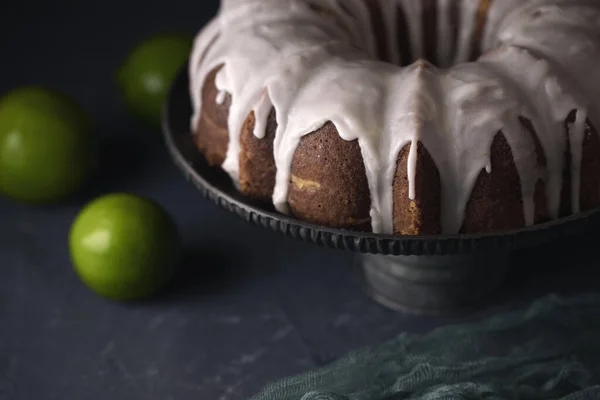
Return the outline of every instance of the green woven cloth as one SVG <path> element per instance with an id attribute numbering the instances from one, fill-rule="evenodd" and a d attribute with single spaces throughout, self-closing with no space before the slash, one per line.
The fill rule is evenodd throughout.
<path id="1" fill-rule="evenodd" d="M 355 352 L 327 367 L 270 385 L 252 400 L 390 400 L 413 399 L 423 400 L 538 399 L 583 400 L 600 399 L 600 295 L 587 295 L 580 297 L 565 299 L 554 296 L 541 299 L 526 310 L 496 317 L 479 323 L 441 328 L 425 335 L 402 335 L 387 343 Z"/>

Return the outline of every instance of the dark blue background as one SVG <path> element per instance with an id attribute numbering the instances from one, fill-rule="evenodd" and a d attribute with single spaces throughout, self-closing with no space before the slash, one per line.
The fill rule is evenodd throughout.
<path id="1" fill-rule="evenodd" d="M 197 31 L 217 10 L 217 1 L 104 0 L 100 2 L 76 1 L 13 3 L 0 13 L 0 93 L 22 84 L 52 84 L 78 99 L 93 115 L 105 150 L 103 170 L 90 189 L 66 204 L 47 207 L 27 207 L 0 197 L 0 399 L 86 399 L 235 400 L 249 397 L 267 382 L 323 364 L 353 348 L 388 339 L 404 331 L 424 331 L 451 319 L 412 317 L 385 310 L 363 295 L 351 271 L 353 255 L 296 242 L 247 224 L 202 199 L 193 186 L 185 181 L 170 161 L 158 132 L 140 125 L 124 111 L 112 75 L 132 46 L 156 31 L 178 29 Z M 185 238 L 186 256 L 177 278 L 164 294 L 152 301 L 136 304 L 116 304 L 98 297 L 83 286 L 71 269 L 66 243 L 69 225 L 81 206 L 98 194 L 124 190 L 147 195 L 162 203 L 176 219 Z M 598 240 L 592 234 L 515 256 L 513 276 L 492 308 L 485 308 L 472 319 L 550 291 L 570 292 L 597 287 L 595 250 Z"/>

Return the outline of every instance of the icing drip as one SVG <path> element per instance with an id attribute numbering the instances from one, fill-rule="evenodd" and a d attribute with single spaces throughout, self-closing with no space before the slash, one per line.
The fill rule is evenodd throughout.
<path id="1" fill-rule="evenodd" d="M 542 59 L 538 59 L 525 50 L 514 48 L 505 48 L 490 53 L 480 59 L 481 64 L 493 69 L 503 77 L 507 83 L 523 88 L 524 100 L 536 111 L 530 119 L 534 127 L 545 157 L 547 174 L 539 176 L 546 184 L 548 206 L 551 217 L 558 218 L 560 209 L 560 196 L 563 184 L 562 175 L 567 139 L 564 124 L 571 110 L 584 110 L 587 106 L 580 100 L 576 100 L 569 92 L 565 83 L 548 62 Z"/>
<path id="2" fill-rule="evenodd" d="M 271 102 L 268 94 L 266 89 L 261 96 L 257 104 L 254 106 L 253 111 L 255 115 L 255 124 L 253 132 L 254 136 L 260 139 L 263 139 L 266 133 L 267 122 L 269 114 L 273 106 Z"/>
<path id="3" fill-rule="evenodd" d="M 394 132 L 395 134 L 380 134 L 379 158 L 371 158 L 369 162 L 371 171 L 367 176 L 370 182 L 375 182 L 376 188 L 371 188 L 371 193 L 375 193 L 371 215 L 373 223 L 373 230 L 377 232 L 393 232 L 393 184 L 399 152 L 407 145 L 411 145 L 408 161 L 409 198 L 414 199 L 416 194 L 415 182 L 418 141 L 427 141 L 427 133 L 436 134 L 436 117 L 438 109 L 435 99 L 437 95 L 436 84 L 438 77 L 437 72 L 434 67 L 424 62 L 420 61 L 393 75 L 390 80 L 390 86 L 398 89 L 389 92 L 385 99 L 383 123 L 381 127 L 382 132 Z"/>
<path id="4" fill-rule="evenodd" d="M 199 121 L 201 111 L 202 91 L 201 91 L 203 83 L 202 79 L 206 79 L 206 75 L 200 75 L 199 72 L 206 50 L 218 37 L 220 32 L 219 28 L 218 19 L 213 19 L 196 37 L 194 41 L 193 50 L 188 65 L 188 72 L 190 83 L 190 93 L 193 109 L 193 113 L 191 119 L 191 127 L 193 133 Z"/>
<path id="5" fill-rule="evenodd" d="M 518 93 L 504 86 L 492 72 L 476 63 L 468 63 L 452 68 L 444 83 L 444 91 L 448 93 L 445 126 L 449 127 L 451 135 L 445 134 L 437 143 L 424 143 L 431 153 L 438 166 L 442 183 L 442 227 L 445 232 L 458 232 L 462 225 L 465 208 L 479 176 L 482 170 L 494 172 L 490 157 L 490 149 L 497 134 L 501 131 L 513 152 L 514 163 L 521 178 L 521 186 L 526 223 L 532 223 L 530 207 L 535 189 L 535 180 L 530 178 L 536 169 L 536 158 L 530 156 L 536 152 L 531 136 L 526 134 L 523 127 L 519 122 L 519 116 L 527 113 L 519 100 Z"/>
<path id="6" fill-rule="evenodd" d="M 439 69 L 420 59 L 405 69 L 375 60 L 377 44 L 365 0 L 222 0 L 219 16 L 197 36 L 190 62 L 190 87 L 194 109 L 192 129 L 196 126 L 202 107 L 202 87 L 209 73 L 220 67 L 214 82 L 219 92 L 215 102 L 222 105 L 229 94 L 232 100 L 228 118 L 229 144 L 223 167 L 237 184 L 239 177 L 240 132 L 249 113 L 255 113 L 254 136 L 264 138 L 270 111 L 275 110 L 277 128 L 273 145 L 276 174 L 273 202 L 278 211 L 289 212 L 287 202 L 294 153 L 302 138 L 331 121 L 344 141 L 357 140 L 363 157 L 371 199 L 370 214 L 374 233 L 393 233 L 394 179 L 400 151 L 410 144 L 407 168 L 409 199 L 416 200 L 418 145 L 423 145 L 438 168 L 442 195 L 441 214 L 443 233 L 457 233 L 461 230 L 468 201 L 481 173 L 495 174 L 489 150 L 500 132 L 509 144 L 520 181 L 525 224 L 534 224 L 536 184 L 544 181 L 549 212 L 554 219 L 559 215 L 564 168 L 572 168 L 571 196 L 574 213 L 579 211 L 580 174 L 586 121 L 598 122 L 600 106 L 595 100 L 600 81 L 600 41 L 600 5 L 594 0 L 498 0 L 491 2 L 481 43 L 484 50 L 497 49 L 469 63 L 480 0 L 438 0 L 437 55 L 442 66 L 457 63 L 453 68 Z M 375 0 L 381 8 L 392 61 L 400 62 L 398 40 L 410 40 L 415 59 L 424 56 L 423 3 L 415 0 Z M 397 12 L 404 12 L 409 25 L 409 38 L 397 38 Z M 450 14 L 453 6 L 459 6 L 459 37 L 453 37 Z M 523 121 L 531 122 L 544 157 L 543 166 L 536 155 L 536 140 Z M 571 150 L 571 166 L 564 165 L 567 142 Z M 575 110 L 575 121 L 565 130 L 565 120 Z M 456 41 L 455 55 L 448 51 Z"/>
<path id="7" fill-rule="evenodd" d="M 282 108 L 282 112 L 289 117 L 279 126 L 274 143 L 275 162 L 277 167 L 276 183 L 272 201 L 278 210 L 285 211 L 287 206 L 287 195 L 290 178 L 291 165 L 294 152 L 302 136 L 315 131 L 330 120 L 336 127 L 342 139 L 349 141 L 358 139 L 362 152 L 372 193 L 377 194 L 377 185 L 376 178 L 379 173 L 378 161 L 379 139 L 378 125 L 382 118 L 380 110 L 384 108 L 380 94 L 397 70 L 391 65 L 367 61 L 355 61 L 338 58 L 334 58 L 323 64 L 318 73 L 311 76 L 289 105 L 293 112 L 286 108 Z M 375 194 L 372 199 L 372 215 L 378 215 L 378 200 Z M 369 86 L 357 84 L 366 81 L 370 82 Z M 356 85 L 348 85 L 347 82 L 357 82 Z M 324 87 L 328 96 L 322 96 Z M 336 102 L 331 102 L 330 98 L 335 98 Z M 280 109 L 276 104 L 277 115 Z"/>
<path id="8" fill-rule="evenodd" d="M 224 104 L 227 94 L 225 91 L 219 91 L 215 100 L 217 104 L 222 105 Z"/>

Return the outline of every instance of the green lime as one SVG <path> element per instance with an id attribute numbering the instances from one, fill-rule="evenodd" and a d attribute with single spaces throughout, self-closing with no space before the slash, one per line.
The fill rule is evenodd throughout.
<path id="1" fill-rule="evenodd" d="M 27 86 L 14 89 L 0 98 L 0 192 L 17 200 L 33 203 L 42 203 L 60 200 L 76 191 L 89 177 L 97 159 L 89 116 L 74 100 L 55 90 L 36 86 Z"/>
<path id="2" fill-rule="evenodd" d="M 117 82 L 127 107 L 138 117 L 156 126 L 160 126 L 163 105 L 170 87 L 176 75 L 188 59 L 193 43 L 193 36 L 183 33 L 165 33 L 148 38 L 133 48 L 117 73 Z"/>
<path id="3" fill-rule="evenodd" d="M 117 193 L 103 196 L 91 202 L 82 209 L 74 221 L 70 231 L 69 244 L 71 255 L 75 270 L 85 284 L 100 295 L 116 300 L 137 300 L 155 293 L 169 281 L 174 271 L 179 251 L 179 237 L 175 223 L 164 209 L 153 201 L 136 195 L 124 193 Z"/>

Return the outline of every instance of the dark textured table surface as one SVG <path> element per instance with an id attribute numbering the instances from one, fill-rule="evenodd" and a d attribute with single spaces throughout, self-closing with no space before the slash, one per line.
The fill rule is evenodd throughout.
<path id="1" fill-rule="evenodd" d="M 106 0 L 101 2 L 63 2 L 15 3 L 0 13 L 0 92 L 29 82 L 53 85 L 75 97 L 92 113 L 104 145 L 105 162 L 102 173 L 85 192 L 66 204 L 47 207 L 27 207 L 0 197 L 0 400 L 57 399 L 149 399 L 174 400 L 197 399 L 232 400 L 250 397 L 267 382 L 329 362 L 351 349 L 384 340 L 406 331 L 423 331 L 451 321 L 447 318 L 413 317 L 388 311 L 364 296 L 351 270 L 352 254 L 328 250 L 288 239 L 236 219 L 204 200 L 171 163 L 158 132 L 140 126 L 123 110 L 112 75 L 133 44 L 160 30 L 181 29 L 197 31 L 216 10 L 217 1 Z M 66 242 L 69 225 L 80 207 L 97 194 L 124 190 L 147 195 L 162 203 L 177 220 L 185 241 L 186 255 L 177 278 L 164 294 L 149 302 L 133 304 L 112 303 L 93 294 L 81 284 L 70 266 Z M 598 242 L 592 231 L 584 237 L 515 255 L 513 276 L 494 304 L 467 318 L 475 319 L 550 291 L 571 292 L 598 288 L 596 246 Z"/>

